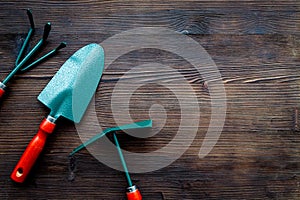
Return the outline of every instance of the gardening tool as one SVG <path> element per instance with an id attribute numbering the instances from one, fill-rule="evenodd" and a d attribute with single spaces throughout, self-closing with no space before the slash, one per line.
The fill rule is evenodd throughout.
<path id="1" fill-rule="evenodd" d="M 144 128 L 151 128 L 152 126 L 152 120 L 148 119 L 150 120 L 145 120 L 136 122 L 134 123 L 105 129 L 104 131 L 96 135 L 84 143 L 77 147 L 71 152 L 69 156 L 71 157 L 77 152 L 84 148 L 90 144 L 101 138 L 107 134 L 113 132 L 114 139 L 119 155 L 127 180 L 128 186 L 126 190 L 127 199 L 130 200 L 142 200 L 142 197 L 140 192 L 136 185 L 133 185 L 130 177 L 124 157 L 120 148 L 120 146 L 115 133 L 117 131 Z"/>
<path id="2" fill-rule="evenodd" d="M 33 34 L 35 29 L 34 24 L 33 17 L 31 12 L 28 8 L 27 13 L 30 23 L 31 26 L 29 30 L 25 40 L 23 44 L 15 62 L 15 67 L 6 77 L 1 83 L 0 81 L 0 99 L 2 98 L 5 93 L 6 85 L 11 79 L 14 75 L 21 71 L 24 72 L 44 61 L 48 58 L 56 54 L 58 50 L 65 47 L 67 43 L 62 43 L 56 48 L 40 58 L 26 67 L 24 67 L 24 66 L 43 45 L 48 37 L 49 33 L 51 29 L 51 25 L 49 22 L 45 24 L 43 36 L 40 40 L 26 56 L 22 59 L 25 49 L 27 46 L 31 37 Z"/>
<path id="3" fill-rule="evenodd" d="M 123 168 L 126 176 L 127 184 L 128 182 L 128 188 L 127 186 L 126 191 L 127 199 L 130 200 L 142 200 L 142 197 L 140 192 L 136 185 L 133 185 L 129 174 L 125 160 L 121 149 L 118 141 L 117 136 L 114 131 L 113 135 L 115 144 L 117 148 L 118 152 L 121 162 Z"/>
<path id="4" fill-rule="evenodd" d="M 102 132 L 89 139 L 89 140 L 80 145 L 74 149 L 73 150 L 70 154 L 69 156 L 73 156 L 74 154 L 92 143 L 101 138 L 107 134 L 111 132 L 134 129 L 143 128 L 151 128 L 152 126 L 152 120 L 148 119 L 150 120 L 145 120 L 136 122 L 131 124 L 128 124 L 120 126 L 108 128 L 106 129 Z"/>
<path id="5" fill-rule="evenodd" d="M 47 118 L 44 119 L 40 125 L 38 132 L 31 141 L 26 149 L 11 175 L 11 179 L 21 184 L 25 179 L 29 172 L 42 150 L 45 144 L 47 136 L 53 132 L 56 125 L 55 123 L 58 118 L 62 116 L 76 123 L 80 122 L 81 119 L 96 89 L 101 77 L 104 66 L 104 52 L 101 46 L 97 44 L 90 44 L 80 49 L 76 52 L 67 60 L 56 74 L 51 80 L 38 97 L 38 100 L 48 107 L 51 111 Z"/>

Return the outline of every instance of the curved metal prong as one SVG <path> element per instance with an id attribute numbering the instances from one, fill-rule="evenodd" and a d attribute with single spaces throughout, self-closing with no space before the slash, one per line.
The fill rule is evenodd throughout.
<path id="1" fill-rule="evenodd" d="M 27 13 L 30 23 L 31 26 L 27 34 L 26 39 L 25 39 L 21 48 L 18 55 L 16 60 L 15 63 L 16 67 L 18 65 L 20 60 L 23 56 L 24 55 L 24 51 L 29 42 L 30 39 L 34 32 L 35 28 L 34 24 L 33 17 L 32 13 L 30 9 L 27 9 Z"/>
<path id="2" fill-rule="evenodd" d="M 51 28 L 51 23 L 49 22 L 47 23 L 46 23 L 44 27 L 43 40 L 46 40 L 48 38 Z"/>
<path id="3" fill-rule="evenodd" d="M 35 27 L 32 13 L 30 9 L 27 9 L 27 13 L 30 23 L 32 29 L 36 28 Z"/>

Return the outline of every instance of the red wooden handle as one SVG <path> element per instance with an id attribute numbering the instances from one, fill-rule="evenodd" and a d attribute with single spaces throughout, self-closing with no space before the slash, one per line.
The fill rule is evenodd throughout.
<path id="1" fill-rule="evenodd" d="M 128 200 L 142 200 L 142 197 L 140 191 L 135 187 L 137 186 L 134 186 L 130 187 L 135 189 L 133 191 L 129 191 L 126 193 L 127 197 Z"/>
<path id="2" fill-rule="evenodd" d="M 0 99 L 2 99 L 2 98 L 5 93 L 5 91 L 6 85 L 1 82 L 0 83 Z"/>
<path id="3" fill-rule="evenodd" d="M 23 183 L 25 180 L 35 162 L 36 161 L 44 146 L 48 135 L 52 133 L 54 131 L 55 125 L 55 124 L 47 119 L 44 119 L 40 125 L 38 133 L 36 134 L 29 144 L 26 149 L 15 168 L 12 173 L 11 175 L 11 179 L 16 182 L 21 183 Z"/>
<path id="4" fill-rule="evenodd" d="M 5 94 L 5 90 L 2 88 L 0 88 L 0 98 L 1 100 L 4 94 Z"/>

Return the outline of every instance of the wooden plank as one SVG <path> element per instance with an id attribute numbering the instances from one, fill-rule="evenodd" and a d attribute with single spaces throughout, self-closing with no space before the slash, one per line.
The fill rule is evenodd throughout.
<path id="1" fill-rule="evenodd" d="M 13 3 L 13 1 L 2 3 L 3 11 L 0 15 L 2 21 L 0 33 L 18 33 L 22 30 L 27 30 L 27 24 L 23 22 L 26 17 L 23 9 L 30 8 L 34 8 L 34 13 L 38 18 L 37 23 L 41 24 L 50 20 L 56 27 L 54 33 L 66 29 L 77 34 L 88 32 L 113 34 L 136 27 L 147 26 L 165 26 L 186 34 L 208 34 L 212 33 L 225 34 L 267 34 L 280 33 L 284 34 L 295 33 L 299 34 L 299 1 L 277 1 L 273 2 L 249 1 L 215 1 L 211 2 L 207 1 L 176 1 L 163 2 L 159 1 L 143 2 L 145 1 L 126 1 L 122 2 L 116 1 L 101 2 L 77 1 L 60 2 L 38 1 L 40 2 L 33 1 Z M 17 30 L 11 24 L 12 20 L 21 30 Z M 70 12 L 65 12 L 67 8 Z M 11 11 L 16 9 L 16 13 Z M 85 9 L 80 9 L 84 6 Z"/>

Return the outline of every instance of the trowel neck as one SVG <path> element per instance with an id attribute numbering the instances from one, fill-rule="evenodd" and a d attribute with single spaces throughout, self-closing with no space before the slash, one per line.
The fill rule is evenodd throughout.
<path id="1" fill-rule="evenodd" d="M 48 115 L 46 119 L 50 122 L 55 124 L 55 123 L 57 119 L 58 118 L 53 117 L 50 115 Z"/>

